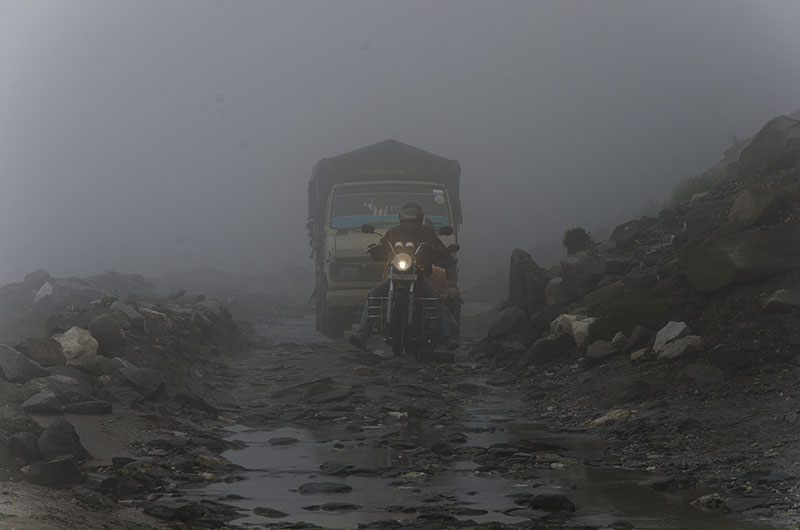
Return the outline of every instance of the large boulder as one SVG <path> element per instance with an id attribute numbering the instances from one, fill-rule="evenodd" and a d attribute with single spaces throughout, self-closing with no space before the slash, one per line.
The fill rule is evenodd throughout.
<path id="1" fill-rule="evenodd" d="M 588 251 L 583 251 L 569 255 L 561 260 L 561 269 L 562 285 L 570 292 L 577 296 L 581 296 L 591 291 L 596 287 L 607 271 L 607 264 L 604 260 Z"/>
<path id="2" fill-rule="evenodd" d="M 528 366 L 539 366 L 547 364 L 551 362 L 565 359 L 574 345 L 572 338 L 567 333 L 559 332 L 536 341 L 519 362 L 517 367 L 522 370 Z"/>
<path id="3" fill-rule="evenodd" d="M 779 116 L 767 122 L 742 152 L 738 162 L 735 167 L 739 175 L 748 176 L 765 175 L 778 172 L 785 169 L 800 168 L 800 120 L 784 116 Z"/>
<path id="4" fill-rule="evenodd" d="M 520 249 L 514 249 L 510 260 L 509 281 L 508 287 L 509 291 L 507 306 L 513 306 L 523 310 L 526 314 L 531 315 L 543 308 L 547 303 L 545 296 L 545 287 L 550 278 L 546 270 L 539 267 L 533 260 L 530 254 Z"/>
<path id="5" fill-rule="evenodd" d="M 654 351 L 659 352 L 663 349 L 665 345 L 671 342 L 690 334 L 690 328 L 683 322 L 671 321 L 666 325 L 657 333 L 653 347 Z"/>
<path id="6" fill-rule="evenodd" d="M 500 311 L 496 316 L 491 326 L 488 331 L 488 337 L 491 339 L 501 339 L 507 337 L 512 334 L 521 332 L 528 324 L 528 318 L 523 310 L 515 306 L 512 306 Z"/>
<path id="7" fill-rule="evenodd" d="M 785 313 L 798 310 L 800 309 L 800 290 L 794 289 L 783 289 L 774 292 L 764 301 L 763 308 L 765 313 Z"/>
<path id="8" fill-rule="evenodd" d="M 636 240 L 642 232 L 640 221 L 637 219 L 621 224 L 614 229 L 609 237 L 609 241 L 615 243 L 618 248 L 622 250 L 626 250 L 634 246 L 636 242 Z"/>
<path id="9" fill-rule="evenodd" d="M 145 327 L 145 320 L 141 313 L 131 306 L 118 301 L 112 303 L 109 309 L 109 313 L 124 322 L 128 323 L 133 330 L 140 331 L 144 331 Z"/>
<path id="10" fill-rule="evenodd" d="M 109 314 L 105 313 L 98 316 L 91 320 L 88 326 L 89 331 L 98 343 L 97 353 L 101 355 L 107 355 L 117 348 L 123 347 L 126 343 L 126 339 L 117 320 Z"/>
<path id="11" fill-rule="evenodd" d="M 96 355 L 99 347 L 99 343 L 88 330 L 76 327 L 72 327 L 64 333 L 56 335 L 53 338 L 61 344 L 68 365 L 69 364 L 79 364 L 83 358 Z"/>
<path id="12" fill-rule="evenodd" d="M 0 345 L 0 374 L 8 381 L 15 383 L 24 383 L 34 378 L 47 376 L 48 372 L 39 364 L 29 359 L 23 354 L 7 345 Z"/>
<path id="13" fill-rule="evenodd" d="M 597 320 L 593 318 L 582 315 L 562 314 L 551 323 L 551 333 L 564 332 L 572 338 L 577 347 L 582 349 L 588 342 L 591 337 L 594 325 Z"/>
<path id="14" fill-rule="evenodd" d="M 704 345 L 704 341 L 701 337 L 693 335 L 689 335 L 666 344 L 657 354 L 658 360 L 671 360 L 681 358 L 686 358 L 702 351 Z"/>
<path id="15" fill-rule="evenodd" d="M 49 392 L 55 395 L 62 404 L 71 403 L 84 401 L 89 399 L 89 395 L 79 381 L 71 377 L 64 375 L 52 375 L 49 376 L 32 379 L 25 384 L 25 389 L 28 395 L 32 396 L 41 392 Z"/>
<path id="16" fill-rule="evenodd" d="M 759 226 L 776 224 L 782 219 L 791 206 L 792 201 L 789 195 L 785 190 L 762 186 L 746 188 L 737 194 L 728 213 L 728 221 L 733 225 L 741 229 L 746 229 Z"/>
<path id="17" fill-rule="evenodd" d="M 683 271 L 696 290 L 703 292 L 712 292 L 737 282 L 753 280 L 800 267 L 800 219 L 794 219 L 777 225 L 754 230 L 712 236 L 700 243 L 683 247 L 679 253 L 679 259 Z"/>
<path id="18" fill-rule="evenodd" d="M 81 443 L 79 437 L 72 424 L 65 420 L 57 420 L 47 426 L 39 437 L 37 444 L 38 449 L 44 460 L 51 460 L 66 455 L 72 455 L 79 461 L 90 459 L 91 456 Z"/>
<path id="19" fill-rule="evenodd" d="M 32 483 L 44 486 L 62 486 L 81 483 L 84 478 L 76 457 L 70 454 L 54 458 L 48 461 L 38 461 L 30 465 L 27 471 L 27 479 Z"/>
<path id="20" fill-rule="evenodd" d="M 42 339 L 33 337 L 29 337 L 17 345 L 15 349 L 22 353 L 32 360 L 44 367 L 64 365 L 67 362 L 61 344 L 53 339 Z"/>

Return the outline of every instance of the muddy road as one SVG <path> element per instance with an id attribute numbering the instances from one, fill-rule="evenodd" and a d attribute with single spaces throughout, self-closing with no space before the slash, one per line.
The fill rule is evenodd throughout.
<path id="1" fill-rule="evenodd" d="M 753 529 L 789 527 L 772 517 L 758 518 L 698 509 L 690 503 L 710 490 L 683 488 L 658 491 L 654 472 L 621 469 L 619 458 L 609 457 L 604 436 L 566 422 L 551 411 L 523 399 L 523 388 L 471 360 L 464 346 L 449 363 L 423 363 L 391 356 L 390 350 L 375 338 L 368 351 L 356 351 L 346 343 L 322 338 L 314 333 L 313 317 L 297 312 L 268 318 L 255 325 L 256 345 L 247 351 L 221 359 L 214 376 L 213 402 L 220 404 L 220 419 L 204 425 L 234 445 L 220 455 L 239 467 L 224 480 L 182 489 L 186 500 L 218 502 L 233 506 L 240 517 L 227 524 L 244 528 L 474 528 Z"/>

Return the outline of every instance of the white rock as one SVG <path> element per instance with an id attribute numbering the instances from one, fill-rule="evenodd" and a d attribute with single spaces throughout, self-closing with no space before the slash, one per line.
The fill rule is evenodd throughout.
<path id="1" fill-rule="evenodd" d="M 64 333 L 52 337 L 62 345 L 63 351 L 68 365 L 79 364 L 85 358 L 97 354 L 99 343 L 91 334 L 88 330 L 76 327 L 72 327 Z"/>
<path id="2" fill-rule="evenodd" d="M 671 321 L 659 331 L 656 336 L 653 350 L 658 353 L 663 349 L 665 345 L 680 338 L 690 335 L 690 328 L 683 322 L 679 322 Z"/>
<path id="3" fill-rule="evenodd" d="M 703 349 L 703 339 L 699 336 L 692 335 L 675 340 L 667 344 L 666 344 L 658 354 L 658 360 L 668 360 L 680 357 L 688 353 L 692 353 L 700 351 Z"/>
<path id="4" fill-rule="evenodd" d="M 45 282 L 37 291 L 34 296 L 34 302 L 37 303 L 44 298 L 53 295 L 54 289 L 51 283 Z"/>
<path id="5" fill-rule="evenodd" d="M 583 348 L 586 344 L 590 336 L 591 327 L 597 319 L 581 315 L 562 314 L 551 323 L 551 333 L 564 332 L 572 337 L 575 343 L 579 348 Z"/>

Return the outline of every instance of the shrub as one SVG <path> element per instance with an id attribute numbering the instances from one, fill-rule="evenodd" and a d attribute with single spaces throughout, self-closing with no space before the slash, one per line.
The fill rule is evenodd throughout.
<path id="1" fill-rule="evenodd" d="M 591 234 L 581 227 L 577 227 L 567 230 L 565 233 L 562 240 L 563 245 L 566 247 L 568 254 L 571 254 L 585 250 L 589 248 L 593 242 Z"/>

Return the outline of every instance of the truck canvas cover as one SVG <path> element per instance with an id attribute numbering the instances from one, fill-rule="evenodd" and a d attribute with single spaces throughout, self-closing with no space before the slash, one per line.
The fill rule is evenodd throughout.
<path id="1" fill-rule="evenodd" d="M 327 194 L 334 185 L 344 182 L 387 180 L 429 181 L 441 183 L 448 188 L 455 223 L 461 224 L 462 218 L 459 191 L 460 167 L 458 161 L 442 157 L 392 139 L 384 141 L 333 157 L 321 159 L 314 167 L 309 184 L 308 218 L 319 223 L 324 215 Z"/>

